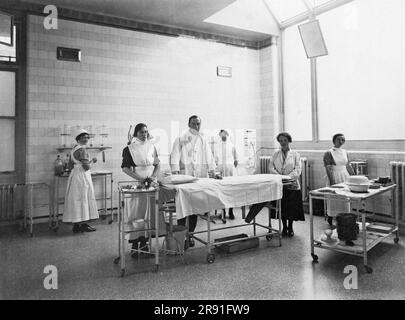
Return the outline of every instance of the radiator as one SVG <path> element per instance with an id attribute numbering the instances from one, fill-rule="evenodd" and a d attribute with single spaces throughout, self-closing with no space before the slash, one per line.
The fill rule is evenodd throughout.
<path id="1" fill-rule="evenodd" d="M 302 194 L 302 199 L 304 202 L 308 200 L 310 188 L 310 175 L 309 177 L 310 170 L 310 166 L 308 162 L 307 158 L 301 158 L 302 173 L 301 174 L 300 178 L 300 182 Z M 259 158 L 259 172 L 262 174 L 270 173 L 270 168 L 271 156 L 262 156 L 260 157 Z"/>
<path id="2" fill-rule="evenodd" d="M 392 181 L 397 185 L 394 198 L 395 207 L 398 211 L 399 219 L 403 221 L 405 220 L 405 162 L 390 162 L 391 176 Z"/>
<path id="3" fill-rule="evenodd" d="M 5 184 L 0 186 L 0 221 L 10 221 L 15 220 L 21 218 L 22 214 L 21 207 L 21 197 L 24 191 L 24 185 L 14 184 Z"/>

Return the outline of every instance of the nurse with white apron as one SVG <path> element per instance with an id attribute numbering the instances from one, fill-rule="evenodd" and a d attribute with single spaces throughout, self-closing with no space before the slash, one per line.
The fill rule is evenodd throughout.
<path id="1" fill-rule="evenodd" d="M 141 182 L 148 178 L 150 178 L 155 181 L 159 172 L 159 160 L 156 148 L 154 144 L 149 138 L 148 129 L 145 124 L 140 123 L 135 127 L 134 134 L 135 139 L 128 147 L 124 148 L 122 156 L 123 156 L 122 169 L 128 176 Z M 136 231 L 150 228 L 146 224 L 148 208 L 150 206 L 150 212 L 153 224 L 154 218 L 154 210 L 155 206 L 148 202 L 146 194 L 138 194 L 126 202 L 126 208 L 124 211 L 124 220 L 127 225 L 126 230 L 131 231 L 129 235 L 129 242 L 131 243 L 134 250 L 150 251 L 147 245 L 148 240 L 144 231 Z M 165 229 L 164 220 L 159 219 L 160 225 L 159 230 Z"/>
<path id="2" fill-rule="evenodd" d="M 324 154 L 324 158 L 323 160 L 327 175 L 325 177 L 327 187 L 330 186 L 341 183 L 346 182 L 350 175 L 354 175 L 353 170 L 350 165 L 350 161 L 346 151 L 347 150 L 341 149 L 345 142 L 345 136 L 342 134 L 336 134 L 333 138 L 334 147 L 329 150 Z M 340 213 L 346 213 L 350 212 L 350 203 L 346 202 L 339 201 L 335 201 L 327 200 L 327 208 L 328 222 L 332 227 L 332 222 L 334 217 L 336 217 Z"/>
<path id="3" fill-rule="evenodd" d="M 68 179 L 65 197 L 65 202 L 63 218 L 63 222 L 69 223 L 73 223 L 73 233 L 84 232 L 89 232 L 96 231 L 96 229 L 83 222 L 100 218 L 99 217 L 90 170 L 92 164 L 96 162 L 96 157 L 89 161 L 89 156 L 86 151 L 85 147 L 89 139 L 89 135 L 87 131 L 83 130 L 79 130 L 76 135 L 76 140 L 78 144 L 71 150 L 71 160 L 74 166 Z"/>

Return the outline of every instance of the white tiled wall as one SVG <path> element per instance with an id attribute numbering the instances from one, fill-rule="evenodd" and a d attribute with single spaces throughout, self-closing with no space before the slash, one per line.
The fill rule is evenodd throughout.
<path id="1" fill-rule="evenodd" d="M 64 124 L 99 127 L 104 124 L 108 126 L 110 135 L 108 144 L 114 148 L 106 153 L 106 163 L 102 163 L 99 154 L 97 168 L 113 170 L 115 182 L 127 178 L 121 172 L 121 152 L 127 141 L 127 132 L 130 124 L 134 125 L 139 122 L 146 122 L 150 129 L 160 129 L 168 134 L 167 140 L 161 139 L 162 158 L 168 153 L 173 139 L 178 135 L 178 131 L 187 128 L 187 118 L 194 113 L 202 117 L 202 128 L 214 132 L 223 127 L 233 130 L 251 128 L 258 129 L 258 142 L 274 133 L 268 131 L 272 121 L 271 54 L 269 50 L 259 51 L 206 41 L 180 37 L 171 37 L 63 20 L 59 21 L 58 30 L 45 30 L 42 24 L 42 17 L 30 15 L 28 21 L 28 80 L 27 181 L 43 181 L 51 183 L 53 178 L 53 163 L 57 155 L 56 149 L 60 144 L 60 131 Z M 58 46 L 82 49 L 82 63 L 60 61 L 56 60 L 56 50 Z M 220 65 L 232 67 L 233 78 L 217 77 L 215 68 Z M 262 130 L 262 122 L 266 122 L 266 128 Z"/>

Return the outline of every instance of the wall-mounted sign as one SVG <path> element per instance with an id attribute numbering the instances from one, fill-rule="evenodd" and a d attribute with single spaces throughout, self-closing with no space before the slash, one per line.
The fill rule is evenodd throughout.
<path id="1" fill-rule="evenodd" d="M 232 77 L 232 67 L 222 66 L 217 66 L 217 76 L 222 77 Z"/>
<path id="2" fill-rule="evenodd" d="M 81 50 L 79 49 L 66 48 L 62 47 L 58 47 L 57 50 L 57 59 L 60 60 L 71 61 L 76 62 L 80 62 L 81 60 Z"/>

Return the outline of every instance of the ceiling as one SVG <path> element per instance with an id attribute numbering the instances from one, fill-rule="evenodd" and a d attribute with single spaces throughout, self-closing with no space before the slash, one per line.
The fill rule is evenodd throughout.
<path id="1" fill-rule="evenodd" d="M 145 22 L 154 24 L 219 35 L 250 41 L 261 41 L 269 38 L 270 35 L 278 35 L 279 31 L 277 24 L 265 7 L 262 0 L 84 0 L 36 0 L 21 0 L 21 2 L 40 4 L 45 6 L 51 3 L 57 7 L 123 18 L 140 22 Z M 238 19 L 239 23 L 223 23 L 220 21 L 204 21 L 219 12 L 223 12 L 228 10 L 228 16 L 234 16 L 234 20 Z M 251 5 L 254 2 L 262 6 L 260 10 Z M 260 26 L 256 27 L 257 21 L 259 21 Z"/>

